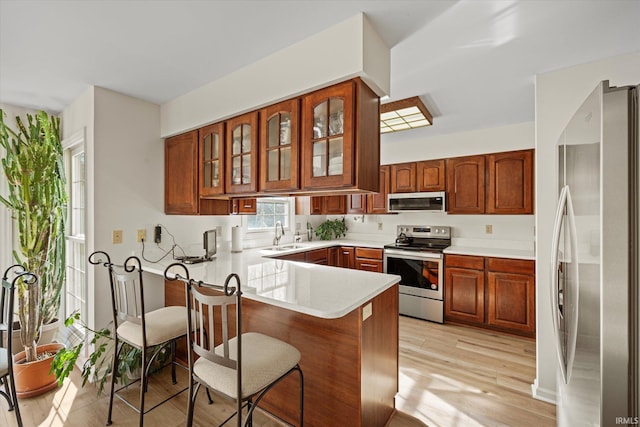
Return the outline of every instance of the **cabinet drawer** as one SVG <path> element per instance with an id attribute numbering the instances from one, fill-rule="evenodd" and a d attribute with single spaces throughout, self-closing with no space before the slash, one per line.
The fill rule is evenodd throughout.
<path id="1" fill-rule="evenodd" d="M 461 255 L 445 255 L 445 265 L 447 268 L 451 267 L 468 268 L 466 269 L 484 270 L 484 257 Z"/>
<path id="2" fill-rule="evenodd" d="M 355 264 L 355 268 L 358 270 L 362 270 L 376 272 L 383 272 L 383 265 L 382 261 L 378 260 L 366 259 L 356 259 Z"/>
<path id="3" fill-rule="evenodd" d="M 488 271 L 497 272 L 515 273 L 518 274 L 534 275 L 535 271 L 535 263 L 531 260 L 525 260 L 501 258 L 487 258 L 487 267 Z"/>
<path id="4" fill-rule="evenodd" d="M 324 249 L 319 249 L 306 252 L 305 258 L 306 262 L 320 264 L 324 264 L 324 265 L 328 264 L 328 253 L 327 248 L 322 248 Z"/>
<path id="5" fill-rule="evenodd" d="M 383 260 L 383 249 L 371 248 L 357 247 L 355 250 L 355 254 L 356 258 L 365 258 L 377 260 Z"/>

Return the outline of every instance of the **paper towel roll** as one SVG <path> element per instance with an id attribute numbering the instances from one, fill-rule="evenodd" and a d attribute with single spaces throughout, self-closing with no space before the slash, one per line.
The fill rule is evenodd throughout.
<path id="1" fill-rule="evenodd" d="M 242 229 L 240 226 L 239 226 L 232 227 L 231 252 L 241 252 L 243 248 L 242 247 Z"/>

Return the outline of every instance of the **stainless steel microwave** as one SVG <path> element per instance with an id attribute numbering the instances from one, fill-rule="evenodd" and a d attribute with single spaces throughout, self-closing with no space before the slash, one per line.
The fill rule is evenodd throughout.
<path id="1" fill-rule="evenodd" d="M 433 212 L 446 213 L 446 192 L 440 192 L 403 193 L 388 194 L 388 211 L 397 213 L 404 212 Z"/>

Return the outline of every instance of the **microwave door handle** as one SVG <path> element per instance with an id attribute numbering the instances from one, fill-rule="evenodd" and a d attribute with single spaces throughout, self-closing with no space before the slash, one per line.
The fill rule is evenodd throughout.
<path id="1" fill-rule="evenodd" d="M 557 355 L 563 379 L 567 383 L 566 366 L 564 360 L 562 349 L 562 338 L 560 335 L 559 327 L 560 327 L 558 302 L 559 282 L 558 280 L 559 242 L 561 235 L 561 226 L 567 199 L 568 186 L 564 186 L 561 191 L 556 212 L 552 239 L 551 260 L 551 287 L 550 291 L 553 330 Z"/>

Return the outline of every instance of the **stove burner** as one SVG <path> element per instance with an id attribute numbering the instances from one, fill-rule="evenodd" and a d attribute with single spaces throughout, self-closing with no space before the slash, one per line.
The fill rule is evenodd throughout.
<path id="1" fill-rule="evenodd" d="M 442 253 L 444 249 L 450 246 L 451 242 L 450 233 L 450 227 L 430 226 L 398 226 L 398 235 L 394 244 L 385 245 L 385 248 L 419 252 L 420 251 L 425 252 Z"/>

